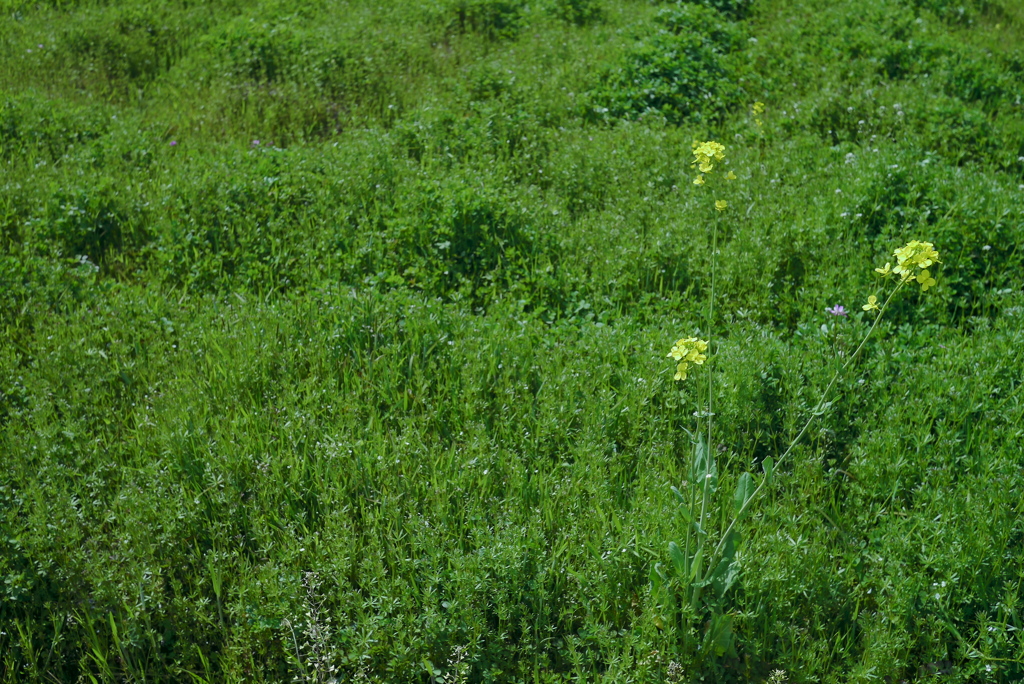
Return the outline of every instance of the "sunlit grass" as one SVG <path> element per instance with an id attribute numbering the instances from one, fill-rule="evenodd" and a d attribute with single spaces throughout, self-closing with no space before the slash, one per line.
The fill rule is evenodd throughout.
<path id="1" fill-rule="evenodd" d="M 704 2 L 743 44 L 704 65 L 737 100 L 682 113 L 647 108 L 640 98 L 610 116 L 607 90 L 627 73 L 675 103 L 695 96 L 668 34 L 691 10 L 632 0 L 441 0 L 419 3 L 128 3 L 0 1 L 0 679 L 4 681 L 193 681 L 566 682 L 764 681 L 781 669 L 791 682 L 885 679 L 1012 682 L 1023 677 L 1021 500 L 1024 208 L 1019 9 L 998 3 L 917 2 Z M 699 365 L 680 386 L 664 352 L 680 335 L 713 340 L 715 430 L 709 443 L 724 493 L 789 445 L 821 398 L 819 393 L 874 321 L 867 299 L 895 245 L 933 242 L 944 262 L 893 300 L 858 363 L 740 523 L 739 576 L 727 603 L 736 652 L 694 653 L 706 626 L 687 634 L 664 620 L 650 574 L 687 530 L 672 488 L 687 481 Z M 722 140 L 734 179 L 695 188 L 691 141 Z M 710 264 L 717 259 L 714 314 L 707 320 Z M 708 525 L 724 530 L 732 507 L 725 506 Z"/>

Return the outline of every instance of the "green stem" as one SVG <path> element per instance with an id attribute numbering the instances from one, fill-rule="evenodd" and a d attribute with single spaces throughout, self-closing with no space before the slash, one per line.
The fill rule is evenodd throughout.
<path id="1" fill-rule="evenodd" d="M 878 325 L 893 297 L 909 281 L 901 280 L 898 285 L 889 295 L 880 309 L 874 321 L 857 348 L 844 365 L 835 373 L 823 392 L 820 400 L 800 431 L 777 461 L 776 466 L 780 465 L 790 453 L 806 432 L 814 420 L 821 415 L 829 393 L 840 376 L 858 356 Z M 768 482 L 766 477 L 761 482 L 737 513 L 721 538 L 709 559 L 710 562 L 718 557 L 727 538 L 737 523 Z M 708 574 L 714 566 L 712 562 L 708 566 Z M 701 581 L 708 580 L 705 575 Z"/>
<path id="2" fill-rule="evenodd" d="M 691 565 L 691 558 L 690 553 L 691 543 L 691 539 L 693 532 L 693 514 L 695 506 L 694 495 L 695 487 L 694 483 L 690 482 L 687 488 L 687 495 L 689 496 L 688 507 L 688 513 L 691 519 L 687 522 L 686 529 L 686 534 L 684 550 L 684 557 L 685 565 L 684 569 L 686 574 L 684 580 L 688 582 Z M 690 473 L 687 477 L 688 481 L 692 479 L 692 474 L 693 470 L 691 466 Z"/>
<path id="3" fill-rule="evenodd" d="M 713 323 L 717 258 L 717 235 L 719 223 L 719 218 L 716 214 L 712 231 L 711 254 L 711 283 L 707 313 L 707 330 L 708 356 L 710 361 L 707 371 L 707 423 L 706 428 L 707 436 L 705 444 L 705 469 L 709 471 L 712 459 L 713 391 L 714 362 L 715 358 L 711 347 L 713 339 Z M 708 471 L 703 478 L 700 516 L 698 521 L 703 530 L 709 495 L 710 477 Z M 696 609 L 702 593 L 701 587 L 695 587 L 691 599 L 691 606 Z M 703 557 L 696 557 L 695 577 L 701 577 Z M 698 553 L 705 546 L 698 530 L 696 548 Z"/>

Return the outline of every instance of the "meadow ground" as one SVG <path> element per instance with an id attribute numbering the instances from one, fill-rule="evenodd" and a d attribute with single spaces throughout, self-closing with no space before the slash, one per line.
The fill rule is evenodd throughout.
<path id="1" fill-rule="evenodd" d="M 1024 8 L 1015 0 L 406 0 L 212 0 L 0 0 L 0 679 L 4 682 L 758 682 L 783 669 L 791 682 L 1011 682 L 1024 680 L 1024 50 Z M 671 575 L 693 517 L 671 489 L 688 490 L 703 383 L 713 376 L 714 429 L 709 444 L 725 500 L 699 520 L 708 543 L 723 542 L 733 492 L 760 481 L 818 405 L 822 390 L 873 320 L 861 306 L 881 288 L 874 270 L 910 239 L 932 242 L 941 256 L 933 288 L 903 290 L 807 432 L 738 524 L 729 581 L 689 606 L 690 580 Z M 691 141 L 719 140 L 735 180 L 695 187 Z M 713 332 L 709 360 L 682 383 L 666 354 L 675 339 Z M 714 263 L 716 304 L 711 326 L 705 315 Z"/>

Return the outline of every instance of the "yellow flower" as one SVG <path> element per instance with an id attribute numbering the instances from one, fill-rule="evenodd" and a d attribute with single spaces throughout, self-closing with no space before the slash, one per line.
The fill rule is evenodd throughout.
<path id="1" fill-rule="evenodd" d="M 863 311 L 881 310 L 877 302 L 877 298 L 874 294 L 868 297 L 868 303 L 862 306 Z"/>
<path id="2" fill-rule="evenodd" d="M 695 337 L 679 339 L 673 346 L 667 356 L 679 362 L 677 366 L 677 371 L 674 377 L 675 380 L 685 380 L 687 376 L 687 371 L 689 364 L 702 365 L 707 358 L 706 354 L 708 343 Z"/>
<path id="3" fill-rule="evenodd" d="M 715 205 L 716 210 L 720 212 L 727 208 L 727 201 L 723 200 L 716 200 Z"/>
<path id="4" fill-rule="evenodd" d="M 917 276 L 917 280 L 921 286 L 923 292 L 937 284 L 936 281 L 931 275 L 929 271 L 926 269 L 920 272 Z"/>
<path id="5" fill-rule="evenodd" d="M 755 115 L 761 115 L 764 111 L 764 103 L 760 102 L 761 101 L 757 101 L 752 105 L 752 110 Z"/>
<path id="6" fill-rule="evenodd" d="M 939 255 L 931 243 L 925 242 L 919 244 L 919 252 L 914 256 L 915 265 L 922 269 L 926 269 L 934 263 L 939 263 Z"/>
<path id="7" fill-rule="evenodd" d="M 673 379 L 679 381 L 685 380 L 687 376 L 687 365 L 684 361 L 678 365 L 676 374 L 675 374 Z"/>
<path id="8" fill-rule="evenodd" d="M 700 186 L 704 186 L 705 182 L 703 174 L 700 174 L 694 179 L 693 184 Z"/>
<path id="9" fill-rule="evenodd" d="M 726 175 L 726 179 L 731 180 L 737 179 L 736 178 L 736 176 L 734 172 L 730 170 Z"/>
<path id="10" fill-rule="evenodd" d="M 873 269 L 884 277 L 887 277 L 892 272 L 890 267 L 890 263 L 887 261 L 884 267 L 878 268 Z"/>
<path id="11" fill-rule="evenodd" d="M 681 338 L 674 344 L 667 356 L 671 357 L 678 361 L 685 358 L 696 363 L 701 364 L 707 358 L 702 354 L 708 349 L 708 343 L 695 337 L 689 338 Z"/>
<path id="12" fill-rule="evenodd" d="M 725 148 L 722 144 L 712 141 L 707 141 L 693 147 L 694 160 L 690 166 L 697 166 L 702 173 L 709 173 L 714 167 L 713 161 L 722 161 L 725 156 L 724 152 Z"/>
<path id="13" fill-rule="evenodd" d="M 913 268 L 926 269 L 934 263 L 940 263 L 939 256 L 932 243 L 913 240 L 903 247 L 895 250 L 894 255 L 897 260 L 897 264 L 893 271 L 905 280 L 913 279 L 906 274 L 913 274 Z"/>

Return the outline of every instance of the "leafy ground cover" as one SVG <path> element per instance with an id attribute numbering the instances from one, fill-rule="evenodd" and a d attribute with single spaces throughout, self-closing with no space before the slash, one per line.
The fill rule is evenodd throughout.
<path id="1" fill-rule="evenodd" d="M 887 681 L 1013 682 L 1024 678 L 1024 401 L 1024 42 L 1024 12 L 1012 0 L 702 0 L 477 0 L 252 2 L 0 0 L 0 676 L 4 681 L 757 682 L 782 669 L 792 682 Z M 872 270 L 909 239 L 932 241 L 943 256 L 934 289 L 900 297 L 821 417 L 742 524 L 738 580 L 726 596 L 731 639 L 709 642 L 705 623 L 665 612 L 651 579 L 687 526 L 671 488 L 687 478 L 696 389 L 675 382 L 667 348 L 682 334 L 702 330 L 712 257 L 716 260 L 715 450 L 724 491 L 790 443 L 846 350 L 870 325 L 860 306 L 875 287 Z M 691 141 L 721 140 L 736 178 L 719 192 L 730 208 L 720 215 L 692 183 Z M 707 238 L 719 220 L 717 255 Z"/>

